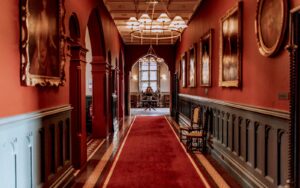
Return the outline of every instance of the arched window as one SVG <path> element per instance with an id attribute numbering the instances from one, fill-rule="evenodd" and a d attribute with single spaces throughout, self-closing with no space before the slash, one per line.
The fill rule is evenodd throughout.
<path id="1" fill-rule="evenodd" d="M 159 85 L 159 63 L 155 57 L 144 57 L 139 60 L 139 73 L 140 77 L 139 82 L 139 90 L 141 91 L 145 91 L 148 86 L 149 86 L 155 91 L 159 90 L 160 86 Z"/>

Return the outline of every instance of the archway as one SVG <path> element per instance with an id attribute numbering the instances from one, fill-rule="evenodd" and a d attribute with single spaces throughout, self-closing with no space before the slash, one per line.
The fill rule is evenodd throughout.
<path id="1" fill-rule="evenodd" d="M 77 41 L 79 38 L 80 40 L 80 28 L 78 19 L 76 14 L 74 13 L 72 13 L 71 17 L 70 15 L 69 26 L 70 36 L 72 40 Z"/>
<path id="2" fill-rule="evenodd" d="M 169 68 L 164 59 L 160 58 L 155 54 L 149 53 L 140 58 L 132 65 L 129 78 L 129 82 L 130 114 L 133 115 L 140 115 L 138 114 L 147 115 L 151 115 L 155 114 L 164 115 L 170 115 L 170 85 L 171 81 Z M 147 93 L 148 89 L 152 90 L 151 94 Z"/>
<path id="3" fill-rule="evenodd" d="M 115 73 L 116 75 L 115 69 L 116 65 L 112 58 L 112 55 L 110 50 L 108 50 L 107 56 L 107 60 L 110 68 L 109 71 L 109 80 L 108 91 L 109 107 L 108 122 L 109 128 L 108 126 L 109 133 L 113 133 L 114 131 L 114 125 L 115 121 L 114 113 L 115 111 L 114 106 L 116 93 L 114 92 L 116 91 L 115 86 Z"/>
<path id="4" fill-rule="evenodd" d="M 93 56 L 92 51 L 91 42 L 88 28 L 86 28 L 85 39 L 85 46 L 88 51 L 87 50 L 86 57 L 86 74 L 85 72 L 86 78 L 85 76 L 86 84 L 85 96 L 86 98 L 86 125 L 87 141 L 88 141 L 92 138 L 93 130 L 92 126 L 93 114 L 93 103 L 92 105 L 93 99 L 93 89 L 92 68 L 92 64 L 91 66 Z"/>
<path id="5" fill-rule="evenodd" d="M 101 21 L 99 17 L 98 9 L 94 9 L 91 13 L 88 22 L 86 32 L 84 37 L 80 37 L 80 26 L 76 14 L 73 14 L 70 18 L 69 22 L 70 36 L 71 58 L 70 63 L 70 103 L 73 107 L 72 114 L 72 157 L 74 168 L 80 168 L 87 162 L 87 134 L 86 119 L 87 115 L 86 94 L 88 89 L 93 98 L 92 101 L 92 127 L 90 127 L 92 131 L 92 137 L 97 138 L 106 138 L 108 134 L 108 128 L 109 102 L 108 96 L 109 66 L 106 59 L 104 39 Z M 85 42 L 91 53 L 88 59 L 86 59 L 86 54 L 88 50 L 79 42 L 83 39 L 87 38 Z M 87 79 L 86 76 L 86 62 L 91 63 L 91 67 L 88 67 L 88 72 L 92 72 Z M 87 40 L 89 35 L 90 40 Z"/>
<path id="6" fill-rule="evenodd" d="M 91 13 L 88 22 L 88 29 L 91 43 L 92 55 L 92 81 L 93 79 L 92 86 L 93 103 L 92 108 L 93 113 L 92 124 L 92 136 L 95 138 L 105 138 L 109 135 L 110 115 L 110 102 L 109 97 L 110 93 L 109 86 L 109 76 L 110 62 L 106 62 L 106 51 L 105 42 L 104 38 L 102 25 L 98 10 L 99 9 L 94 8 Z"/>
<path id="7" fill-rule="evenodd" d="M 73 164 L 75 168 L 81 168 L 86 161 L 87 156 L 86 141 L 86 124 L 85 103 L 85 99 L 81 96 L 85 96 L 85 64 L 86 62 L 85 55 L 87 51 L 80 43 L 80 28 L 78 19 L 75 13 L 71 15 L 69 22 L 70 38 L 69 44 L 70 43 L 71 54 L 70 65 L 70 104 L 72 105 L 73 109 L 71 114 L 72 118 L 72 158 Z"/>

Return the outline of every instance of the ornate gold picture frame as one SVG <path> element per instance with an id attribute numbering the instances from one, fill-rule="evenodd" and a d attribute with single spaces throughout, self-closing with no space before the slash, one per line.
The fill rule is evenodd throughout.
<path id="1" fill-rule="evenodd" d="M 206 87 L 210 87 L 211 85 L 211 64 L 212 57 L 212 30 L 211 28 L 208 32 L 201 37 L 200 46 L 200 59 L 199 57 L 200 63 L 200 86 Z"/>
<path id="2" fill-rule="evenodd" d="M 192 45 L 194 46 L 190 48 L 189 53 L 189 70 L 188 68 L 189 72 L 189 87 L 196 87 L 196 79 L 197 81 L 196 76 L 196 49 L 194 45 Z"/>
<path id="3" fill-rule="evenodd" d="M 64 23 L 65 9 L 63 4 L 63 0 L 56 0 L 52 1 L 46 0 L 20 0 L 21 8 L 21 58 L 21 84 L 27 86 L 34 86 L 38 85 L 43 86 L 56 86 L 63 85 L 65 81 L 64 65 L 65 63 L 65 30 Z"/>
<path id="4" fill-rule="evenodd" d="M 225 16 L 221 18 L 220 25 L 221 30 L 220 33 L 220 55 L 219 78 L 219 85 L 223 87 L 239 87 L 241 80 L 242 50 L 242 42 L 241 38 L 242 32 L 241 30 L 242 26 L 242 3 L 240 0 L 232 9 L 227 12 Z"/>
<path id="5" fill-rule="evenodd" d="M 257 8 L 255 24 L 255 31 L 258 45 L 260 53 L 265 56 L 270 56 L 275 55 L 278 51 L 283 41 L 285 32 L 287 25 L 287 19 L 288 13 L 287 6 L 287 0 L 257 0 Z"/>

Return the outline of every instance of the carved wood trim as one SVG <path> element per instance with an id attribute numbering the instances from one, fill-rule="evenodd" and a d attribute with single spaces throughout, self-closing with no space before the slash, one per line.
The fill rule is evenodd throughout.
<path id="1" fill-rule="evenodd" d="M 233 107 L 238 109 L 242 109 L 248 111 L 254 112 L 262 114 L 276 117 L 284 119 L 287 119 L 291 118 L 289 116 L 290 113 L 286 111 L 275 110 L 271 109 L 254 106 L 247 105 L 239 103 L 230 102 L 214 99 L 207 98 L 199 96 L 184 94 L 179 94 L 179 97 L 181 97 L 192 100 L 204 102 L 212 103 L 220 105 L 228 106 L 229 107 Z"/>
<path id="2" fill-rule="evenodd" d="M 198 105 L 213 112 L 211 116 L 213 120 L 209 126 L 212 127 L 212 135 L 210 135 L 210 151 L 218 153 L 218 157 L 223 158 L 226 153 L 227 157 L 227 168 L 233 170 L 237 170 L 237 174 L 242 174 L 246 176 L 243 179 L 252 185 L 269 187 L 278 186 L 284 186 L 288 185 L 287 178 L 288 164 L 286 163 L 288 155 L 286 151 L 288 136 L 288 127 L 289 118 L 282 118 L 287 115 L 282 112 L 268 110 L 264 109 L 263 114 L 261 109 L 240 105 L 233 105 L 227 102 L 181 94 L 179 96 L 179 103 L 180 123 L 185 123 L 188 118 L 191 114 L 191 110 L 193 106 Z M 232 167 L 233 163 L 238 164 L 237 167 Z M 280 150 L 285 152 L 279 154 Z"/>
<path id="3" fill-rule="evenodd" d="M 294 35 L 299 32 L 299 28 L 296 28 L 295 23 L 297 21 L 299 21 L 299 17 L 296 21 L 295 16 L 300 12 L 300 5 L 290 10 L 289 29 L 289 43 L 286 49 L 289 53 L 290 69 L 290 93 L 291 97 L 290 102 L 290 117 L 288 133 L 288 159 L 289 163 L 288 178 L 288 182 L 290 187 L 299 187 L 300 184 L 299 179 L 299 150 L 300 152 L 299 145 L 299 127 L 298 129 L 299 123 L 299 103 L 300 105 L 298 94 L 299 96 L 300 89 L 298 85 L 299 73 L 298 74 L 299 68 L 299 56 L 297 59 L 296 54 L 299 49 L 299 41 L 295 41 L 295 37 L 299 38 L 299 34 L 296 36 Z"/>
<path id="4" fill-rule="evenodd" d="M 52 115 L 63 112 L 72 110 L 73 108 L 69 105 L 64 105 L 60 106 L 49 108 L 44 109 L 37 111 L 24 114 L 14 116 L 3 118 L 0 119 L 0 127 L 5 125 L 8 124 L 24 121 L 26 121 L 34 119 L 42 118 L 46 116 Z"/>
<path id="5" fill-rule="evenodd" d="M 257 43 L 259 50 L 259 52 L 263 55 L 267 57 L 272 56 L 276 54 L 280 48 L 284 38 L 285 32 L 287 27 L 288 7 L 288 1 L 284 0 L 280 0 L 281 8 L 281 12 L 278 12 L 278 15 L 273 15 L 273 19 L 279 18 L 277 16 L 281 14 L 280 21 L 281 21 L 280 28 L 280 32 L 278 37 L 277 35 L 276 41 L 274 45 L 270 47 L 267 46 L 263 40 L 263 32 L 262 34 L 261 24 L 268 24 L 266 23 L 262 23 L 262 22 L 261 18 L 266 15 L 262 15 L 262 11 L 263 7 L 266 3 L 266 0 L 258 0 L 257 3 L 256 15 L 255 22 L 255 31 Z M 277 19 L 274 24 L 278 21 Z M 274 7 L 270 7 L 268 8 L 272 8 Z M 273 29 L 275 28 L 270 28 Z"/>

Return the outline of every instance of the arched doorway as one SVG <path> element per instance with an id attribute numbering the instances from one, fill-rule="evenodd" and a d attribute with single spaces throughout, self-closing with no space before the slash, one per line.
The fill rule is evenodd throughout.
<path id="1" fill-rule="evenodd" d="M 86 59 L 85 55 L 87 51 L 80 42 L 80 38 L 81 38 L 79 22 L 77 17 L 75 13 L 73 13 L 70 18 L 69 22 L 70 38 L 70 45 L 71 53 L 69 77 L 70 77 L 70 104 L 72 105 L 73 109 L 71 114 L 72 118 L 72 127 L 72 158 L 73 164 L 75 168 L 81 168 L 86 161 L 87 156 L 86 141 L 86 122 L 85 105 L 85 101 L 83 97 L 85 92 L 85 67 Z"/>
<path id="2" fill-rule="evenodd" d="M 88 51 L 87 50 L 86 57 L 86 74 L 85 72 L 86 78 L 86 88 L 85 92 L 86 100 L 86 125 L 87 141 L 88 141 L 92 138 L 93 132 L 92 124 L 93 114 L 93 88 L 92 69 L 92 64 L 91 66 L 93 56 L 92 51 L 91 42 L 88 28 L 86 28 L 85 39 L 85 46 Z"/>
<path id="3" fill-rule="evenodd" d="M 170 115 L 170 85 L 171 81 L 169 68 L 163 59 L 157 56 L 156 54 L 149 53 L 144 56 L 138 59 L 131 69 L 129 79 L 130 105 L 130 115 L 152 115 L 156 114 L 161 115 Z M 148 89 L 152 90 L 151 94 L 150 96 L 147 92 Z"/>
<path id="4" fill-rule="evenodd" d="M 110 116 L 110 98 L 109 81 L 110 65 L 110 61 L 106 61 L 106 50 L 101 19 L 100 18 L 99 13 L 97 8 L 94 8 L 91 13 L 88 22 L 88 29 L 90 38 L 92 55 L 92 61 L 91 65 L 92 69 L 92 90 L 93 102 L 92 109 L 93 113 L 92 122 L 92 136 L 95 138 L 106 138 L 109 134 Z"/>
<path id="5" fill-rule="evenodd" d="M 73 107 L 72 114 L 72 160 L 75 168 L 80 168 L 87 162 L 87 134 L 94 138 L 106 138 L 108 134 L 108 127 L 109 101 L 108 97 L 109 65 L 106 61 L 105 47 L 102 26 L 98 11 L 96 8 L 91 12 L 84 38 L 80 36 L 80 26 L 76 14 L 72 15 L 69 20 L 71 56 L 70 65 L 70 103 Z M 93 113 L 91 117 L 91 122 L 92 126 L 88 127 L 86 126 L 87 122 L 86 116 L 90 114 L 90 104 L 92 102 L 92 108 Z M 91 101 L 86 101 L 87 95 L 93 96 Z M 81 43 L 82 39 L 85 40 L 85 44 L 88 50 Z M 88 56 L 85 55 L 89 51 Z"/>

